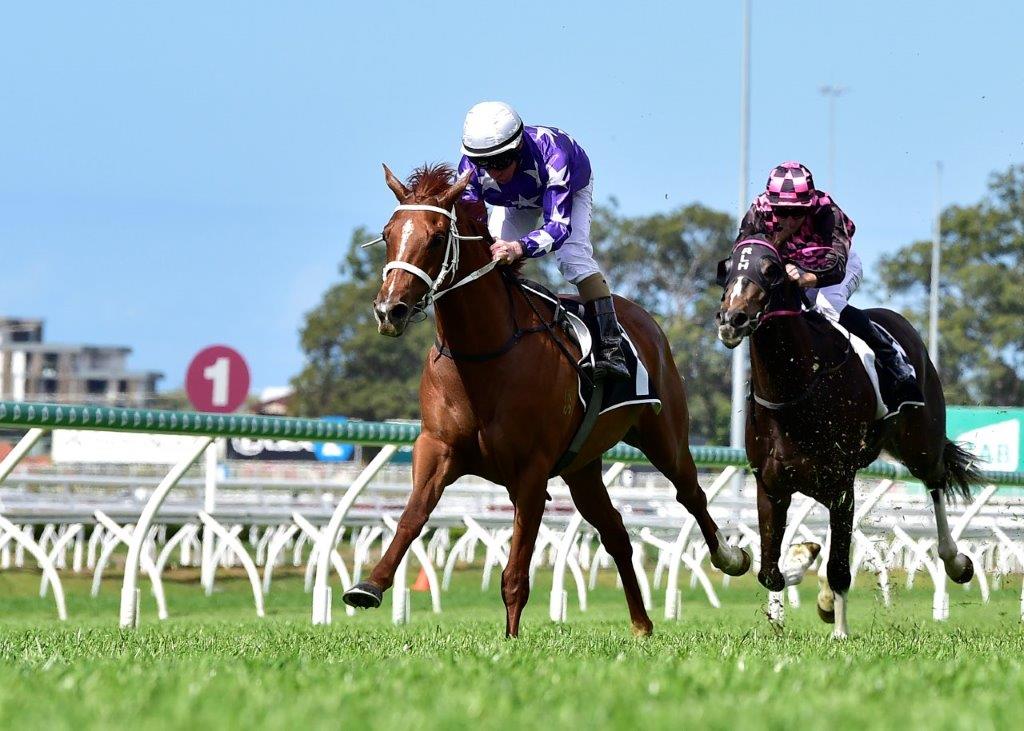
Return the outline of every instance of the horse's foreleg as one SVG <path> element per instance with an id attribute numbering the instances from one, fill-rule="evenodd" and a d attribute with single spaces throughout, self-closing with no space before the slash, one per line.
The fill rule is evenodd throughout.
<path id="1" fill-rule="evenodd" d="M 413 487 L 406 506 L 401 516 L 393 539 L 382 557 L 370 573 L 368 581 L 357 584 L 344 594 L 344 600 L 351 605 L 371 608 L 379 606 L 383 593 L 392 586 L 397 568 L 413 541 L 418 537 L 446 487 L 458 477 L 457 462 L 450 446 L 426 434 L 421 434 L 415 442 L 413 465 Z"/>
<path id="2" fill-rule="evenodd" d="M 831 536 L 827 572 L 827 586 L 822 587 L 818 599 L 818 615 L 826 622 L 833 621 L 835 625 L 833 637 L 837 639 L 847 639 L 849 632 L 847 621 L 847 596 L 851 583 L 850 552 L 854 510 L 854 501 L 853 478 L 841 488 L 829 507 L 829 515 Z"/>
<path id="3" fill-rule="evenodd" d="M 507 614 L 506 637 L 518 637 L 520 618 L 529 597 L 530 589 L 529 578 L 531 561 L 545 505 L 545 480 L 541 479 L 536 484 L 519 486 L 514 492 L 516 496 L 514 521 L 508 562 L 502 574 L 502 584 L 501 591 Z"/>
<path id="4" fill-rule="evenodd" d="M 787 514 L 792 496 L 774 497 L 768 494 L 760 477 L 757 476 L 757 501 L 761 554 L 761 565 L 758 574 L 758 581 L 770 591 L 779 592 L 785 588 L 786 582 L 779 566 L 782 542 L 785 530 Z"/>

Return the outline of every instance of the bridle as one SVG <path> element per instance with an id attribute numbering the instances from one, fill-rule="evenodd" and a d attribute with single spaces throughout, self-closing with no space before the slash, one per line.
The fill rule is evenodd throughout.
<path id="1" fill-rule="evenodd" d="M 761 289 L 765 294 L 768 300 L 764 309 L 758 312 L 750 318 L 750 322 L 748 336 L 753 334 L 763 322 L 776 317 L 789 317 L 802 315 L 802 309 L 787 309 L 779 308 L 771 309 L 771 304 L 772 295 L 785 280 L 774 283 L 761 281 L 760 277 L 754 277 L 746 276 L 745 278 Z M 765 247 L 773 252 L 778 256 L 778 250 L 770 244 L 756 239 L 747 239 L 737 243 L 732 250 L 734 257 L 736 250 L 744 246 L 756 245 Z M 738 278 L 729 279 L 721 282 L 724 290 L 727 290 Z M 726 295 L 723 290 L 722 300 Z"/>
<path id="2" fill-rule="evenodd" d="M 440 289 L 443 282 L 457 272 L 460 259 L 460 242 L 464 240 L 483 240 L 483 236 L 462 235 L 458 232 L 456 211 L 453 205 L 451 210 L 424 204 L 400 204 L 393 210 L 436 212 L 448 218 L 450 222 L 445 253 L 441 268 L 436 278 L 432 277 L 419 267 L 402 260 L 393 260 L 383 267 L 382 280 L 392 271 L 397 269 L 409 272 L 427 284 L 429 290 L 413 307 L 414 314 L 422 312 L 432 303 L 451 291 L 477 280 L 494 270 L 498 263 L 494 259 L 457 281 L 453 281 L 446 289 Z M 509 299 L 509 310 L 512 315 L 513 335 L 496 351 L 480 354 L 466 354 L 453 351 L 438 340 L 435 344 L 439 357 L 444 356 L 456 360 L 483 362 L 499 357 L 513 348 L 525 335 L 546 332 L 584 381 L 591 383 L 590 379 L 554 332 L 553 327 L 558 321 L 558 307 L 554 319 L 550 324 L 539 311 L 520 283 L 505 272 L 504 277 Z M 518 289 L 541 324 L 536 326 L 523 328 L 517 324 L 511 299 L 513 286 Z M 365 248 L 384 241 L 383 235 L 360 246 Z"/>
<path id="3" fill-rule="evenodd" d="M 435 279 L 422 269 L 409 262 L 397 259 L 389 262 L 383 267 L 382 280 L 386 278 L 391 271 L 402 270 L 411 273 L 427 285 L 428 290 L 413 308 L 415 312 L 421 312 L 434 302 L 453 290 L 470 283 L 484 276 L 495 268 L 497 261 L 491 260 L 485 265 L 459 280 L 455 282 L 454 277 L 459 268 L 460 254 L 460 242 L 464 240 L 482 240 L 484 236 L 475 236 L 461 235 L 458 231 L 456 212 L 454 206 L 449 210 L 440 207 L 423 204 L 399 204 L 393 211 L 426 211 L 438 213 L 448 218 L 450 222 L 442 266 Z M 383 235 L 361 246 L 365 248 L 384 241 Z M 445 288 L 441 289 L 442 284 L 450 278 L 454 280 Z"/>
<path id="4" fill-rule="evenodd" d="M 821 382 L 843 368 L 849 361 L 853 346 L 847 332 L 846 346 L 842 359 L 837 363 L 816 372 L 801 394 L 794 398 L 783 402 L 772 402 L 756 394 L 753 389 L 753 383 L 750 382 L 749 398 L 759 405 L 769 410 L 778 411 L 799 405 L 811 396 Z M 805 315 L 806 309 L 770 309 L 772 294 L 785 280 L 773 284 L 748 277 L 750 281 L 764 291 L 769 301 L 765 308 L 750 319 L 749 338 L 763 322 L 778 317 L 801 317 Z M 762 245 L 779 255 L 778 251 L 770 243 L 747 239 L 734 246 L 733 255 L 740 246 L 749 245 Z M 735 280 L 729 280 L 723 285 L 727 288 Z"/>

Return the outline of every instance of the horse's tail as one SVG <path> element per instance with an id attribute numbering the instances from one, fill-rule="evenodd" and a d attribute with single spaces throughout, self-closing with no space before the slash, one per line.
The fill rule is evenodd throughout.
<path id="1" fill-rule="evenodd" d="M 977 465 L 977 457 L 961 445 L 947 439 L 944 446 L 943 457 L 945 472 L 942 488 L 947 498 L 961 498 L 965 501 L 971 501 L 971 485 L 984 483 L 983 475 Z"/>

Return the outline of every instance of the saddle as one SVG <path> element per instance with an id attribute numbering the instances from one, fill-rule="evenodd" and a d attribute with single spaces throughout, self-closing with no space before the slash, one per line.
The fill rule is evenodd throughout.
<path id="1" fill-rule="evenodd" d="M 920 402 L 905 401 L 898 396 L 893 374 L 879 363 L 873 349 L 862 339 L 845 328 L 839 323 L 825 316 L 823 319 L 835 328 L 843 337 L 848 339 L 851 347 L 858 357 L 874 390 L 876 399 L 876 420 L 884 420 L 896 415 L 904 405 Z M 898 355 L 917 379 L 916 370 L 910 362 L 902 345 L 882 324 L 872 318 L 872 323 L 888 339 Z"/>
<path id="2" fill-rule="evenodd" d="M 537 282 L 520 278 L 517 282 L 530 296 L 542 301 L 548 312 L 552 314 L 555 324 L 564 331 L 580 350 L 580 356 L 577 362 L 585 372 L 594 364 L 593 347 L 595 336 L 591 329 L 591 324 L 586 321 L 583 302 L 575 295 L 555 294 Z M 603 414 L 621 406 L 650 403 L 660 409 L 661 401 L 655 391 L 646 368 L 640 359 L 627 330 L 620 323 L 620 330 L 623 340 L 623 351 L 631 379 L 605 382 L 599 413 Z M 579 379 L 579 401 L 586 410 L 593 393 L 593 384 L 591 380 Z"/>
<path id="3" fill-rule="evenodd" d="M 580 355 L 576 363 L 578 395 L 584 410 L 584 417 L 571 442 L 549 473 L 549 477 L 557 476 L 574 461 L 585 444 L 599 416 L 604 413 L 620 406 L 647 403 L 653 404 L 655 409 L 660 409 L 661 401 L 654 392 L 648 373 L 625 329 L 620 325 L 620 331 L 624 343 L 629 345 L 623 349 L 631 378 L 627 381 L 596 382 L 585 374 L 589 368 L 592 373 L 595 360 L 592 350 L 596 338 L 584 316 L 583 304 L 578 297 L 567 295 L 556 295 L 540 284 L 520 277 L 515 283 L 534 308 L 533 299 L 540 300 L 540 306 L 551 314 L 553 326 L 562 329 L 579 350 Z"/>

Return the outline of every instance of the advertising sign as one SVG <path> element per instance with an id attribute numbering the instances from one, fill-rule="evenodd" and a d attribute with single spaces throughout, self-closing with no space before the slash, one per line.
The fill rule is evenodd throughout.
<path id="1" fill-rule="evenodd" d="M 1000 471 L 1024 471 L 1022 440 L 1024 416 L 1024 409 L 1007 407 L 974 407 L 952 406 L 947 408 L 947 434 L 952 441 L 965 443 L 968 449 L 980 458 L 985 469 Z"/>

